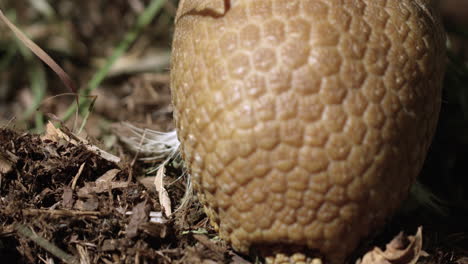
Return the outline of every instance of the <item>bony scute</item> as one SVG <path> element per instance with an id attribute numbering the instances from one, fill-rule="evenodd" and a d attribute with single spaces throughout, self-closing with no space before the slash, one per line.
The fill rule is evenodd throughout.
<path id="1" fill-rule="evenodd" d="M 293 262 L 296 255 L 302 253 L 311 264 L 316 252 L 331 264 L 342 263 L 370 233 L 382 226 L 408 195 L 409 186 L 414 182 L 422 166 L 436 126 L 441 100 L 441 91 L 445 60 L 445 37 L 435 1 L 402 0 L 398 1 L 273 0 L 189 1 L 180 1 L 176 20 L 171 71 L 171 87 L 174 98 L 174 112 L 183 156 L 189 170 L 199 176 L 194 179 L 194 185 L 211 221 L 220 233 L 220 237 L 230 243 L 236 251 L 246 254 L 254 252 L 264 257 L 283 257 Z"/>

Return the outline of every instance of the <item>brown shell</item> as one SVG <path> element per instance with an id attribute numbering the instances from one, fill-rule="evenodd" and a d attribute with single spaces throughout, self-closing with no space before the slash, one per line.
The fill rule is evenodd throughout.
<path id="1" fill-rule="evenodd" d="M 340 263 L 372 231 L 383 224 L 404 199 L 421 168 L 435 129 L 441 101 L 441 86 L 445 63 L 444 35 L 436 9 L 430 0 L 194 0 L 184 0 L 179 7 L 174 35 L 171 80 L 175 118 L 183 156 L 205 209 L 221 237 L 231 243 L 235 249 L 243 253 L 275 247 L 285 249 L 298 246 L 318 251 L 333 263 Z"/>

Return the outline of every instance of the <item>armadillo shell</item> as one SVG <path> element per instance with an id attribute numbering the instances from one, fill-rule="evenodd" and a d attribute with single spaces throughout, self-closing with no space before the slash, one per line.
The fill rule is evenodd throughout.
<path id="1" fill-rule="evenodd" d="M 230 242 L 235 249 L 243 253 L 273 248 L 299 248 L 318 251 L 333 263 L 340 263 L 372 231 L 381 226 L 405 198 L 423 163 L 436 126 L 441 100 L 441 86 L 444 70 L 444 35 L 439 17 L 431 1 L 417 0 L 261 0 L 201 0 L 197 1 L 182 1 L 178 11 L 174 35 L 171 80 L 175 119 L 183 157 L 193 178 L 194 185 L 209 217 L 222 238 Z"/>

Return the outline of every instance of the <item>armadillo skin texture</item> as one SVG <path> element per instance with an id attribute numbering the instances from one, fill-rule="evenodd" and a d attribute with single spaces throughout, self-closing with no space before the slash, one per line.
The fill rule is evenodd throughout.
<path id="1" fill-rule="evenodd" d="M 283 250 L 297 247 L 322 254 L 331 263 L 341 263 L 358 245 L 360 241 L 383 224 L 405 198 L 423 163 L 435 129 L 441 102 L 441 87 L 445 63 L 444 35 L 437 10 L 431 0 L 314 0 L 185 0 L 180 3 L 176 19 L 171 74 L 171 83 L 176 124 L 184 158 L 199 196 L 212 223 L 222 237 L 241 253 L 271 251 L 273 247 Z"/>

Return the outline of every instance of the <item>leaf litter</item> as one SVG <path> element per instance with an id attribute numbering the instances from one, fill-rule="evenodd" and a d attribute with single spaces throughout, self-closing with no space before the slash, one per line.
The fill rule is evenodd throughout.
<path id="1" fill-rule="evenodd" d="M 145 188 L 143 184 L 128 180 L 130 168 L 124 162 L 118 163 L 97 151 L 88 143 L 67 130 L 49 127 L 45 135 L 22 134 L 7 128 L 0 128 L 0 154 L 3 163 L 10 164 L 11 168 L 0 173 L 3 181 L 0 190 L 0 238 L 7 237 L 17 245 L 16 259 L 28 263 L 35 263 L 39 261 L 37 256 L 45 260 L 55 258 L 67 263 L 112 263 L 122 260 L 126 263 L 137 261 L 156 263 L 198 263 L 197 260 L 212 259 L 228 264 L 232 258 L 240 259 L 223 242 L 210 240 L 216 235 L 208 224 L 200 206 L 194 199 L 191 205 L 173 213 L 170 198 L 183 198 L 185 188 L 185 181 L 175 181 L 165 174 L 175 174 L 170 170 L 160 169 L 155 178 L 158 185 L 152 187 L 160 193 L 163 207 L 154 192 Z M 199 223 L 207 232 L 203 239 L 192 233 L 184 231 L 199 227 Z M 232 254 L 220 254 L 220 248 L 227 252 Z"/>
<path id="2" fill-rule="evenodd" d="M 0 205 L 0 218 L 2 222 L 0 236 L 13 236 L 21 246 L 18 253 L 26 258 L 25 262 L 36 263 L 36 255 L 46 258 L 53 256 L 67 263 L 75 263 L 77 255 L 82 263 L 112 263 L 119 259 L 131 260 L 136 258 L 163 263 L 172 263 L 179 258 L 182 264 L 189 260 L 208 259 L 213 256 L 207 242 L 196 244 L 192 250 L 182 253 L 179 247 L 170 248 L 171 244 L 185 243 L 185 248 L 191 249 L 191 233 L 175 232 L 179 223 L 185 222 L 179 229 L 190 227 L 205 216 L 200 214 L 201 208 L 189 216 L 180 216 L 166 224 L 161 209 L 155 198 L 140 185 L 129 183 L 125 168 L 93 152 L 83 141 L 71 142 L 72 134 L 55 128 L 46 130 L 54 133 L 41 136 L 28 134 L 21 134 L 5 128 L 0 130 L 1 155 L 15 158 L 4 159 L 15 167 L 1 174 L 6 177 L 5 183 L 0 190 L 3 198 Z M 182 214 L 194 211 L 188 208 Z M 54 137 L 62 133 L 67 136 Z M 21 223 L 21 228 L 16 227 L 17 223 Z M 220 260 L 219 253 L 215 259 Z M 21 235 L 24 232 L 31 235 Z"/>

